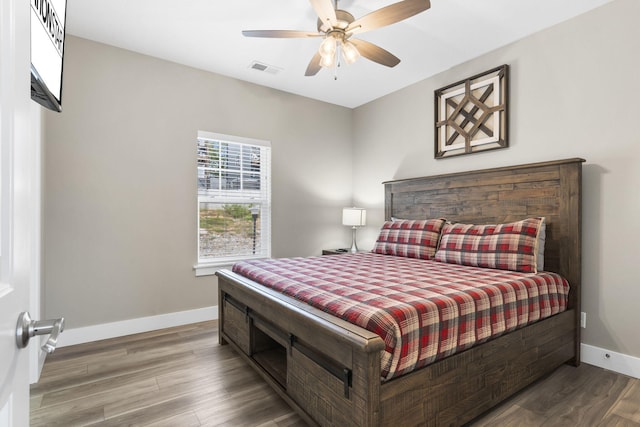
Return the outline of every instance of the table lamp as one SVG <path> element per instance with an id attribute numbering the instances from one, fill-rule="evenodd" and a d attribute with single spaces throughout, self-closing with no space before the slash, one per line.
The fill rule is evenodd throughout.
<path id="1" fill-rule="evenodd" d="M 356 236 L 357 228 L 366 225 L 366 209 L 361 208 L 352 207 L 354 208 L 343 208 L 342 223 L 343 225 L 352 227 L 352 245 L 350 251 L 352 253 L 356 253 L 358 250 L 356 242 Z"/>

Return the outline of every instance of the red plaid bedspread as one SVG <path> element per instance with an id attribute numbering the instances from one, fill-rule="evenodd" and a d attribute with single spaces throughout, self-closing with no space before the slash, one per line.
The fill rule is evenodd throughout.
<path id="1" fill-rule="evenodd" d="M 569 286 L 566 280 L 555 273 L 543 272 L 535 274 L 465 266 L 425 260 L 368 253 L 316 257 L 257 260 L 235 263 L 233 271 L 268 287 L 378 334 L 384 340 L 386 347 L 382 359 L 382 379 L 390 379 L 419 368 L 497 336 L 560 312 L 566 309 Z"/>

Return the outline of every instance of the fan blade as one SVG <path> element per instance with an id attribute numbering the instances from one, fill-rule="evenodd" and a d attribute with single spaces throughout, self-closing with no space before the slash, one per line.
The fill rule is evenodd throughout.
<path id="1" fill-rule="evenodd" d="M 309 64 L 305 73 L 305 76 L 312 76 L 316 75 L 321 68 L 320 62 L 322 57 L 321 56 L 319 52 L 316 52 L 314 56 L 311 60 Z"/>
<path id="2" fill-rule="evenodd" d="M 393 67 L 400 63 L 400 59 L 384 49 L 372 43 L 359 39 L 350 39 L 349 41 L 354 44 L 362 56 L 372 61 L 388 67 Z"/>
<path id="3" fill-rule="evenodd" d="M 336 13 L 334 7 L 332 0 L 309 0 L 314 10 L 323 24 L 322 29 L 326 31 L 332 28 L 336 25 L 337 21 Z"/>
<path id="4" fill-rule="evenodd" d="M 345 30 L 345 32 L 354 34 L 372 30 L 398 22 L 413 16 L 430 8 L 430 0 L 404 0 L 379 9 L 368 14 L 352 22 Z"/>
<path id="5" fill-rule="evenodd" d="M 295 38 L 318 37 L 323 36 L 324 34 L 315 32 L 311 32 L 291 30 L 243 30 L 242 33 L 245 37 L 253 37 L 276 38 Z"/>

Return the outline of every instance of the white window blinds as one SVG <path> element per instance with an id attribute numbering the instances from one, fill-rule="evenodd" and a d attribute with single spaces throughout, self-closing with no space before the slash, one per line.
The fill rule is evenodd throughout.
<path id="1" fill-rule="evenodd" d="M 198 264 L 228 264 L 240 259 L 269 257 L 271 252 L 270 218 L 271 214 L 270 161 L 270 142 L 206 132 L 199 132 L 197 142 L 198 198 Z"/>

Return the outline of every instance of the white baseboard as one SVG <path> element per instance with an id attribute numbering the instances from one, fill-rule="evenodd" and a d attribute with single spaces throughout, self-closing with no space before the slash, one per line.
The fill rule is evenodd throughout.
<path id="1" fill-rule="evenodd" d="M 115 322 L 111 323 L 70 329 L 65 330 L 60 336 L 58 342 L 58 347 L 62 347 L 145 332 L 199 322 L 218 319 L 218 305 L 199 309 L 185 311 Z M 596 366 L 632 377 L 640 379 L 640 358 L 581 343 L 581 362 Z"/>
<path id="2" fill-rule="evenodd" d="M 57 347 L 62 347 L 128 335 L 188 324 L 217 319 L 218 317 L 218 306 L 212 306 L 203 308 L 134 319 L 90 326 L 68 329 L 60 334 Z"/>
<path id="3" fill-rule="evenodd" d="M 609 370 L 632 377 L 640 379 L 640 358 L 585 344 L 581 344 L 581 361 L 585 363 Z"/>

